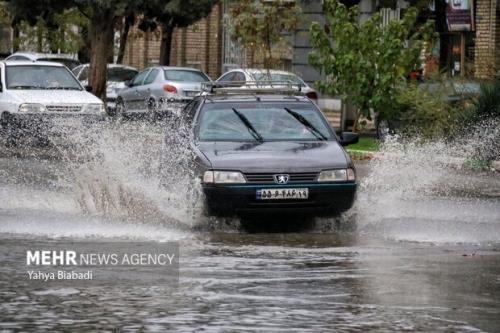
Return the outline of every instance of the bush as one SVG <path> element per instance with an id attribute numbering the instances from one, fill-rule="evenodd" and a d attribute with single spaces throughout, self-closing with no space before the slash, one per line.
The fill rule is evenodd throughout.
<path id="1" fill-rule="evenodd" d="M 448 138 L 458 131 L 460 125 L 460 121 L 463 116 L 463 109 L 458 105 L 452 105 L 448 99 L 449 87 L 445 82 L 437 82 L 432 84 L 432 88 L 419 86 L 416 84 L 409 84 L 406 89 L 401 90 L 397 97 L 399 111 L 393 116 L 398 118 L 401 124 L 400 128 L 400 132 L 407 135 L 419 135 L 422 139 Z"/>
<path id="2" fill-rule="evenodd" d="M 497 81 L 482 84 L 479 96 L 474 100 L 472 107 L 468 109 L 467 115 L 469 122 L 474 123 L 492 118 L 500 118 L 500 80 L 495 80 Z"/>

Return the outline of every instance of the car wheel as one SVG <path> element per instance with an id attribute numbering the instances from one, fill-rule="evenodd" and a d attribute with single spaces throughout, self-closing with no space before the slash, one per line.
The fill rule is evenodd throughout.
<path id="1" fill-rule="evenodd" d="M 383 141 L 387 138 L 390 133 L 390 126 L 388 121 L 383 119 L 377 121 L 376 133 L 379 140 Z"/>
<path id="2" fill-rule="evenodd" d="M 151 98 L 150 98 L 147 103 L 147 105 L 148 119 L 151 121 L 155 121 L 157 108 L 158 107 L 156 102 L 155 99 Z"/>
<path id="3" fill-rule="evenodd" d="M 124 116 L 125 112 L 125 108 L 124 101 L 120 98 L 118 98 L 116 102 L 115 110 L 114 114 L 115 118 L 120 119 L 122 119 Z"/>

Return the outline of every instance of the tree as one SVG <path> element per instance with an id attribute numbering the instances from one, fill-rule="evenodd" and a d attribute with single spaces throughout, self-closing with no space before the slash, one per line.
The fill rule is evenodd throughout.
<path id="1" fill-rule="evenodd" d="M 145 2 L 144 11 L 145 18 L 149 18 L 149 22 L 145 19 L 140 25 L 141 30 L 154 30 L 156 27 L 155 22 L 159 25 L 162 33 L 160 49 L 160 65 L 170 65 L 170 55 L 172 39 L 172 35 L 175 28 L 179 28 L 186 27 L 207 16 L 211 11 L 213 7 L 219 0 L 172 0 L 168 1 L 160 0 L 151 0 Z"/>
<path id="2" fill-rule="evenodd" d="M 90 42 L 90 64 L 89 83 L 94 94 L 104 100 L 106 97 L 106 69 L 108 60 L 113 51 L 114 39 L 114 29 L 118 20 L 128 13 L 134 10 L 140 10 L 148 0 L 116 0 L 112 1 L 92 0 L 44 0 L 40 1 L 22 0 L 11 0 L 9 4 L 10 10 L 14 17 L 14 21 L 23 19 L 34 24 L 38 17 L 46 18 L 52 15 L 59 14 L 69 9 L 78 9 L 88 20 L 88 38 Z"/>
<path id="3" fill-rule="evenodd" d="M 327 24 L 324 28 L 317 22 L 313 22 L 310 28 L 310 34 L 313 50 L 310 54 L 309 59 L 310 64 L 326 76 L 326 79 L 316 83 L 320 91 L 331 96 L 339 95 L 350 100 L 357 108 L 357 115 L 354 127 L 356 131 L 360 115 L 370 118 L 371 110 L 382 113 L 388 113 L 394 111 L 392 106 L 397 104 L 395 100 L 396 92 L 404 83 L 404 78 L 413 70 L 419 68 L 421 55 L 426 42 L 432 41 L 433 33 L 433 23 L 429 21 L 422 25 L 417 27 L 417 11 L 414 7 L 409 8 L 401 20 L 392 20 L 388 25 L 383 26 L 380 14 L 375 14 L 363 23 L 359 22 L 359 10 L 356 5 L 349 9 L 337 0 L 325 0 L 324 8 Z"/>
<path id="4" fill-rule="evenodd" d="M 278 51 L 289 46 L 289 42 L 282 34 L 295 30 L 300 22 L 301 14 L 301 9 L 297 2 L 292 2 L 284 0 L 268 1 L 243 0 L 235 3 L 230 7 L 231 23 L 230 29 L 232 38 L 241 44 L 254 55 L 260 56 L 263 62 L 264 68 L 270 69 L 277 65 L 278 59 L 274 58 L 273 50 Z"/>

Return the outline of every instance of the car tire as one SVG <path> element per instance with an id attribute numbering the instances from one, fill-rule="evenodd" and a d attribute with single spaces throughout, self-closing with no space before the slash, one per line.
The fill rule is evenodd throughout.
<path id="1" fill-rule="evenodd" d="M 125 110 L 126 112 L 124 101 L 120 98 L 118 98 L 116 102 L 115 110 L 114 114 L 114 118 L 122 120 L 125 114 Z"/>

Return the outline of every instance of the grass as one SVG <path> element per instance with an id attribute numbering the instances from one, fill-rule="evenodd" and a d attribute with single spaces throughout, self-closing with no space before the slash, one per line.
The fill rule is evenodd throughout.
<path id="1" fill-rule="evenodd" d="M 360 137 L 358 143 L 350 145 L 346 148 L 349 150 L 360 151 L 375 152 L 379 150 L 379 142 L 376 138 L 370 137 Z"/>

